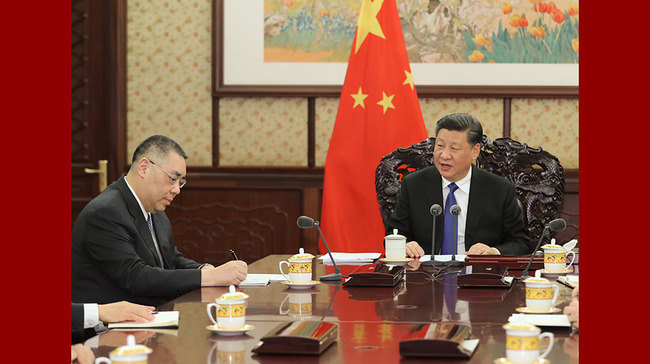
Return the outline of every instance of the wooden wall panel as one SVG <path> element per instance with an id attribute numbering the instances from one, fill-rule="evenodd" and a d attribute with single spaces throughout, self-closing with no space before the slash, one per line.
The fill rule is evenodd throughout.
<path id="1" fill-rule="evenodd" d="M 191 189 L 184 190 L 167 210 L 167 214 L 173 225 L 175 242 L 179 250 L 188 257 L 199 262 L 208 262 L 214 265 L 223 263 L 231 259 L 228 249 L 233 249 L 241 259 L 251 262 L 273 253 L 282 253 L 293 254 L 298 252 L 298 248 L 301 244 L 301 231 L 295 223 L 302 212 L 302 191 L 298 189 L 256 189 L 252 188 L 236 189 L 225 188 L 203 189 Z"/>

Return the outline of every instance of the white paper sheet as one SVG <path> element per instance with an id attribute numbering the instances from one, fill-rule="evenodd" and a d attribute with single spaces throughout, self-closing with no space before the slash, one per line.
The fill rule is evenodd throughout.
<path id="1" fill-rule="evenodd" d="M 332 252 L 332 256 L 334 260 L 337 264 L 342 263 L 371 263 L 380 257 L 382 253 L 352 253 Z M 319 257 L 323 262 L 323 264 L 332 264 L 328 253 Z"/>
<path id="2" fill-rule="evenodd" d="M 516 313 L 509 317 L 509 322 L 520 320 L 523 320 L 531 324 L 542 327 L 571 327 L 571 323 L 569 321 L 567 316 L 563 314 L 532 314 Z"/>

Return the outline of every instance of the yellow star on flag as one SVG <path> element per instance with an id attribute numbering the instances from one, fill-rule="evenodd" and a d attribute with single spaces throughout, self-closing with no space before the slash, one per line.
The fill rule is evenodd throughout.
<path id="1" fill-rule="evenodd" d="M 356 35 L 356 40 L 355 55 L 369 34 L 373 34 L 385 40 L 385 38 L 383 31 L 377 17 L 378 12 L 381 10 L 384 0 L 377 0 L 373 1 L 369 0 L 363 0 L 360 11 L 359 16 Z"/>
<path id="2" fill-rule="evenodd" d="M 379 105 L 383 106 L 383 113 L 385 114 L 388 108 L 395 109 L 395 107 L 392 103 L 392 99 L 393 99 L 395 95 L 387 96 L 385 92 L 382 92 L 383 96 L 382 100 L 377 103 Z"/>
<path id="3" fill-rule="evenodd" d="M 362 89 L 362 87 L 359 87 L 358 93 L 349 95 L 355 100 L 354 102 L 353 109 L 358 106 L 360 105 L 361 107 L 365 109 L 364 101 L 365 99 L 368 95 L 367 94 L 363 94 Z"/>
<path id="4" fill-rule="evenodd" d="M 405 80 L 402 85 L 404 85 L 409 84 L 412 90 L 414 90 L 414 83 L 413 78 L 411 73 L 406 70 L 404 70 L 404 72 L 406 76 Z"/>

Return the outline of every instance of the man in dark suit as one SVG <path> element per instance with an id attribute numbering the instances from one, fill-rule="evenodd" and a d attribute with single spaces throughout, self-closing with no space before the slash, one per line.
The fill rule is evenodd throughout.
<path id="1" fill-rule="evenodd" d="M 529 239 L 517 200 L 514 185 L 504 178 L 476 168 L 473 164 L 480 152 L 480 141 L 483 134 L 482 126 L 472 115 L 459 113 L 445 116 L 437 122 L 434 152 L 434 165 L 412 173 L 403 178 L 396 206 L 390 216 L 386 228 L 386 234 L 391 234 L 394 228 L 407 238 L 407 256 L 418 257 L 432 253 L 432 216 L 429 211 L 433 204 L 438 204 L 445 209 L 450 208 L 444 204 L 450 192 L 450 184 L 455 184 L 453 194 L 461 210 L 458 220 L 458 254 L 496 254 L 513 255 L 530 253 Z M 444 219 L 442 215 L 437 217 L 436 230 L 435 254 L 441 254 Z"/>
<path id="2" fill-rule="evenodd" d="M 223 286 L 239 284 L 247 276 L 247 264 L 242 261 L 230 261 L 216 268 L 208 264 L 201 265 L 180 253 L 174 245 L 171 224 L 164 211 L 179 193 L 185 182 L 187 155 L 176 142 L 165 136 L 157 135 L 145 139 L 135 150 L 130 170 L 107 188 L 82 210 L 72 230 L 72 301 L 79 303 L 93 302 L 104 303 L 123 301 L 156 306 L 187 292 L 203 286 Z"/>

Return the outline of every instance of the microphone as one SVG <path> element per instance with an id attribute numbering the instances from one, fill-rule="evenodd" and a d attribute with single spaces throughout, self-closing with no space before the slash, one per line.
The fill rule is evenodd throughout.
<path id="1" fill-rule="evenodd" d="M 566 222 L 564 219 L 558 218 L 559 219 L 552 220 L 549 224 L 548 226 L 550 231 L 563 231 L 566 227 Z"/>
<path id="2" fill-rule="evenodd" d="M 455 223 L 454 246 L 454 253 L 451 260 L 446 263 L 447 266 L 456 267 L 460 267 L 465 265 L 463 261 L 456 260 L 457 247 L 458 243 L 457 244 L 458 238 L 458 216 L 460 215 L 461 209 L 459 205 L 453 205 L 450 209 L 451 214 L 454 216 Z"/>
<path id="3" fill-rule="evenodd" d="M 438 204 L 433 204 L 430 209 L 430 213 L 434 216 L 439 216 L 442 211 L 442 209 L 440 205 Z"/>
<path id="4" fill-rule="evenodd" d="M 309 217 L 305 216 L 300 216 L 297 221 L 297 225 L 302 229 L 307 229 L 316 226 L 327 250 L 330 258 L 333 264 L 335 269 L 334 273 L 326 275 L 321 276 L 320 279 L 322 281 L 339 281 L 342 279 L 342 275 L 333 258 L 330 250 L 326 242 L 321 230 L 319 226 L 319 222 Z"/>
<path id="5" fill-rule="evenodd" d="M 563 231 L 566 227 L 566 222 L 563 218 L 559 218 L 551 221 L 545 226 L 543 230 L 539 240 L 536 247 L 533 252 L 530 260 L 526 267 L 526 269 L 522 272 L 521 279 L 529 278 L 528 271 L 531 265 L 535 255 L 540 246 L 542 241 L 546 235 L 547 231 Z"/>
<path id="6" fill-rule="evenodd" d="M 305 229 L 314 227 L 315 223 L 315 221 L 313 219 L 306 216 L 300 216 L 297 221 L 297 224 L 301 229 Z"/>
<path id="7" fill-rule="evenodd" d="M 432 235 L 432 239 L 431 260 L 425 262 L 421 264 L 424 266 L 440 266 L 444 264 L 444 262 L 438 261 L 434 259 L 435 247 L 436 223 L 436 217 L 440 215 L 442 211 L 442 207 L 438 204 L 433 204 L 430 209 L 430 212 L 433 217 L 432 228 L 433 226 Z"/>

